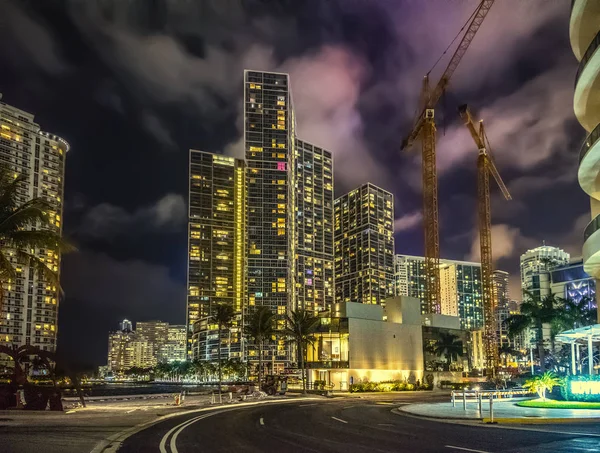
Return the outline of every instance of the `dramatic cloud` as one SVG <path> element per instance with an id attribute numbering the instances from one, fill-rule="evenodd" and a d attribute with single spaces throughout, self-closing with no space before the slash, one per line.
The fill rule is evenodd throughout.
<path id="1" fill-rule="evenodd" d="M 54 38 L 48 31 L 45 25 L 39 21 L 34 16 L 27 13 L 25 9 L 18 5 L 18 2 L 4 1 L 0 6 L 0 37 L 3 29 L 14 36 L 22 52 L 30 56 L 31 60 L 37 64 L 42 70 L 51 75 L 59 75 L 67 71 L 68 67 L 61 56 Z"/>
<path id="2" fill-rule="evenodd" d="M 116 236 L 136 234 L 141 231 L 176 230 L 185 222 L 187 207 L 183 197 L 176 194 L 168 194 L 152 205 L 141 208 L 129 213 L 124 208 L 107 203 L 102 203 L 91 208 L 85 215 L 78 231 L 79 235 L 85 237 L 111 239 Z"/>
<path id="3" fill-rule="evenodd" d="M 155 115 L 149 112 L 144 112 L 142 119 L 142 123 L 145 129 L 160 143 L 168 150 L 176 149 L 177 146 L 172 136 L 170 131 L 161 122 Z"/>
<path id="4" fill-rule="evenodd" d="M 395 219 L 394 224 L 394 232 L 397 233 L 403 231 L 410 230 L 421 224 L 422 220 L 422 211 L 415 211 Z"/>

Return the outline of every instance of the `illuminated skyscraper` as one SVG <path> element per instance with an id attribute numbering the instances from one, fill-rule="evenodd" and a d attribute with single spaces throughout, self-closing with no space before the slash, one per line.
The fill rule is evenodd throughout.
<path id="1" fill-rule="evenodd" d="M 335 272 L 336 302 L 354 302 L 370 304 L 382 304 L 385 299 L 394 295 L 394 248 L 393 227 L 394 211 L 392 194 L 370 183 L 367 183 L 335 200 L 334 206 L 335 258 Z"/>
<path id="2" fill-rule="evenodd" d="M 248 309 L 258 306 L 268 306 L 278 317 L 276 328 L 284 328 L 284 316 L 296 307 L 296 244 L 295 225 L 296 221 L 294 171 L 295 124 L 288 75 L 246 70 L 244 75 L 245 155 L 247 165 L 248 247 Z M 273 359 L 279 369 L 293 359 L 283 338 L 278 341 Z"/>
<path id="3" fill-rule="evenodd" d="M 296 268 L 297 272 L 296 293 L 298 307 L 314 310 L 323 310 L 329 308 L 334 302 L 334 270 L 333 249 L 334 245 L 333 232 L 333 167 L 331 153 L 306 142 L 296 140 L 295 159 L 296 212 L 297 258 Z"/>
<path id="4" fill-rule="evenodd" d="M 0 159 L 10 170 L 25 177 L 19 192 L 19 203 L 24 203 L 31 199 L 39 197 L 48 201 L 51 207 L 49 213 L 51 230 L 62 232 L 63 197 L 65 160 L 69 147 L 66 141 L 57 136 L 41 131 L 39 125 L 34 122 L 34 115 L 0 101 Z M 59 288 L 43 279 L 27 265 L 17 265 L 16 257 L 12 256 L 11 260 L 16 270 L 16 278 L 5 283 L 0 315 L 0 345 L 16 346 L 28 344 L 53 352 L 56 348 L 59 296 Z M 59 273 L 61 257 L 58 250 L 44 249 L 37 249 L 33 252 L 50 268 Z"/>
<path id="5" fill-rule="evenodd" d="M 521 285 L 523 291 L 527 291 L 535 296 L 544 296 L 550 294 L 551 290 L 550 276 L 549 271 L 559 266 L 569 263 L 570 255 L 561 249 L 556 247 L 543 245 L 527 251 L 521 255 L 520 260 Z"/>
<path id="6" fill-rule="evenodd" d="M 223 332 L 222 346 L 227 345 L 227 358 L 242 358 L 241 327 L 245 294 L 245 236 L 246 232 L 245 191 L 245 165 L 243 160 L 190 149 L 189 243 L 187 317 L 188 341 L 188 355 L 205 360 L 216 360 L 218 348 L 216 336 L 212 325 L 208 320 L 216 304 L 228 304 L 234 307 L 235 317 L 232 327 Z M 193 340 L 198 335 L 197 342 L 210 337 L 208 346 L 204 347 L 202 354 L 198 351 L 192 352 Z"/>

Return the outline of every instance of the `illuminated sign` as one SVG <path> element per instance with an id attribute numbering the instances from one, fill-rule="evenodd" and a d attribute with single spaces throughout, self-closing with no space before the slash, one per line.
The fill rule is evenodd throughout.
<path id="1" fill-rule="evenodd" d="M 600 395 L 600 381 L 570 381 L 570 390 L 572 394 L 595 394 Z"/>

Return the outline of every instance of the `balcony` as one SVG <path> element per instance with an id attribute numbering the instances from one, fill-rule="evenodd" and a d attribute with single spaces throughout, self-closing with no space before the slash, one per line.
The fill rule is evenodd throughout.
<path id="1" fill-rule="evenodd" d="M 576 74 L 574 102 L 574 108 L 575 114 L 581 124 L 588 132 L 600 122 L 600 94 L 600 51 L 597 50 L 600 46 L 600 31 L 598 31 L 590 43 L 581 60 Z"/>
<path id="2" fill-rule="evenodd" d="M 588 48 L 589 44 L 598 31 L 598 24 L 600 24 L 600 3 L 596 0 L 572 0 L 571 7 L 570 24 L 569 31 L 571 44 L 573 52 L 578 60 L 581 60 L 586 49 Z"/>
<path id="3" fill-rule="evenodd" d="M 591 197 L 600 201 L 600 140 L 600 123 L 595 128 L 586 138 L 580 149 L 579 156 L 579 162 L 578 177 L 579 183 L 583 190 Z"/>
<path id="4" fill-rule="evenodd" d="M 584 231 L 584 240 L 583 251 L 584 269 L 589 275 L 596 278 L 600 278 L 600 215 L 598 215 L 588 224 Z"/>

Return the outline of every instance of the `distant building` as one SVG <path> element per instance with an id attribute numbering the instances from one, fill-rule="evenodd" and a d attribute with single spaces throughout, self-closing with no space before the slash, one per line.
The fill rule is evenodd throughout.
<path id="1" fill-rule="evenodd" d="M 124 320 L 120 322 L 120 330 L 123 331 L 131 331 L 133 330 L 133 326 L 130 320 L 124 319 Z"/>
<path id="2" fill-rule="evenodd" d="M 296 205 L 296 225 L 295 229 L 297 249 L 296 268 L 296 303 L 298 307 L 318 311 L 329 309 L 334 302 L 335 295 L 334 278 L 334 251 L 333 179 L 333 165 L 331 152 L 306 142 L 296 139 L 294 167 L 295 171 Z"/>
<path id="3" fill-rule="evenodd" d="M 392 194 L 372 184 L 368 183 L 336 199 L 334 204 L 335 228 L 335 270 L 336 302 L 355 302 L 367 304 L 381 304 L 394 294 L 394 240 L 393 236 L 394 204 Z"/>
<path id="4" fill-rule="evenodd" d="M 55 135 L 43 132 L 34 120 L 34 115 L 0 101 L 0 159 L 15 176 L 22 175 L 24 179 L 18 192 L 18 203 L 23 204 L 34 198 L 42 198 L 49 203 L 48 213 L 49 223 L 48 228 L 58 233 L 62 233 L 64 196 L 65 162 L 69 146 L 65 140 Z M 46 280 L 30 266 L 20 263 L 12 251 L 11 263 L 15 268 L 15 276 L 4 283 L 4 292 L 0 312 L 0 345 L 11 347 L 25 345 L 35 346 L 48 351 L 55 351 L 56 345 L 60 292 L 58 285 Z M 36 248 L 32 253 L 51 269 L 60 274 L 61 253 L 57 250 Z"/>
<path id="5" fill-rule="evenodd" d="M 578 302 L 585 298 L 590 300 L 595 306 L 596 296 L 596 280 L 585 272 L 583 258 L 576 258 L 567 264 L 555 268 L 549 271 L 550 277 L 550 289 L 552 293 L 561 298 L 568 299 Z"/>
<path id="6" fill-rule="evenodd" d="M 442 314 L 450 316 L 458 316 L 461 320 L 461 327 L 466 330 L 483 328 L 483 311 L 481 291 L 481 265 L 478 263 L 440 259 L 440 285 L 441 307 Z M 423 256 L 395 255 L 395 284 L 397 291 L 407 292 L 409 296 L 419 300 L 422 314 L 427 313 L 425 262 Z"/>
<path id="7" fill-rule="evenodd" d="M 233 307 L 235 315 L 232 327 L 226 332 L 230 339 L 231 358 L 242 358 L 241 331 L 242 312 L 245 298 L 246 266 L 245 242 L 246 234 L 246 194 L 245 164 L 243 160 L 190 149 L 190 163 L 188 292 L 187 304 L 188 352 L 190 358 L 209 359 L 192 354 L 193 346 L 194 324 L 211 316 L 216 305 L 224 303 Z"/>
<path id="8" fill-rule="evenodd" d="M 521 255 L 520 260 L 521 284 L 523 292 L 527 291 L 535 296 L 541 297 L 550 294 L 550 276 L 548 272 L 557 267 L 567 264 L 570 258 L 569 254 L 557 247 L 543 245 L 527 251 Z"/>
<path id="9" fill-rule="evenodd" d="M 186 349 L 187 329 L 185 325 L 169 325 L 168 327 L 167 340 L 160 345 L 158 360 L 159 363 L 164 362 L 185 361 L 187 357 Z"/>
<path id="10" fill-rule="evenodd" d="M 169 325 L 168 323 L 160 321 L 147 321 L 145 322 L 136 322 L 136 328 L 135 332 L 137 337 L 141 339 L 143 337 L 148 343 L 150 350 L 150 357 L 148 361 L 150 367 L 156 366 L 159 361 L 161 348 L 168 339 Z"/>
<path id="11" fill-rule="evenodd" d="M 134 367 L 143 368 L 151 368 L 162 362 L 167 362 L 186 359 L 186 326 L 171 326 L 167 323 L 159 321 L 137 322 L 135 331 L 130 329 L 132 323 L 125 319 L 120 325 L 120 330 L 108 333 L 108 348 L 107 371 L 118 374 L 122 373 Z"/>

